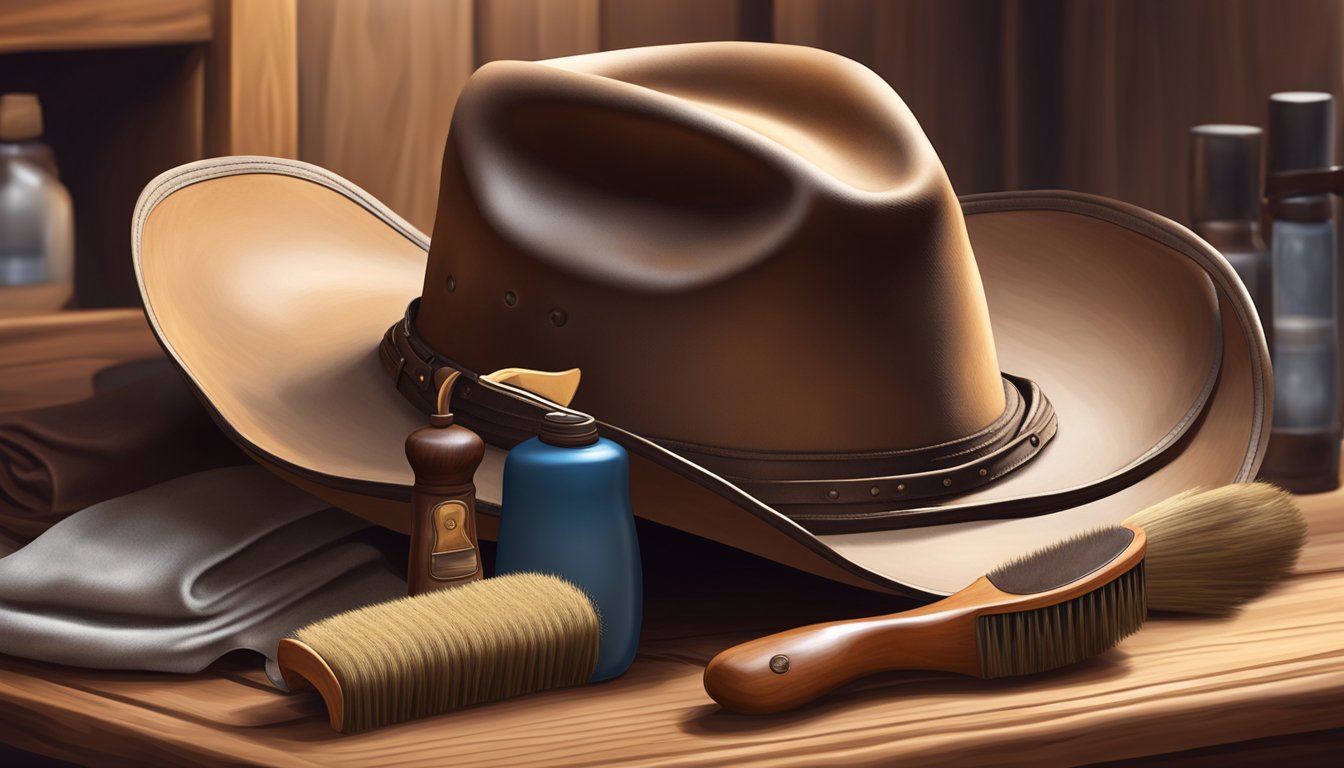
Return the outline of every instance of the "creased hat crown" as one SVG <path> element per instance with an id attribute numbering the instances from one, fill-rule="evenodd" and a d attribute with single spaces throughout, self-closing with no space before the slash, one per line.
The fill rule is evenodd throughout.
<path id="1" fill-rule="evenodd" d="M 477 371 L 514 366 L 585 371 L 576 405 L 644 435 L 727 449 L 809 451 L 906 449 L 936 444 L 975 433 L 1001 415 L 1005 406 L 984 296 L 955 195 L 929 142 L 900 98 L 874 73 L 843 57 L 811 49 L 743 43 L 709 43 L 646 49 L 537 62 L 493 62 L 472 76 L 459 99 L 445 152 L 440 205 L 417 325 L 423 338 Z"/>

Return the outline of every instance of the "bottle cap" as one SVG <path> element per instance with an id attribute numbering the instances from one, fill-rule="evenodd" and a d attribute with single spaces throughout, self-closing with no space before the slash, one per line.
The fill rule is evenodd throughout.
<path id="1" fill-rule="evenodd" d="M 539 438 L 543 443 L 563 447 L 580 447 L 596 443 L 599 437 L 595 418 L 586 415 L 555 411 L 548 413 L 544 416 Z"/>
<path id="2" fill-rule="evenodd" d="M 0 140 L 11 141 L 21 141 L 39 138 L 42 134 L 43 127 L 41 106 L 37 96 L 31 93 L 9 93 L 0 96 Z"/>
<path id="3" fill-rule="evenodd" d="M 1318 92 L 1282 92 L 1271 95 L 1269 106 L 1269 145 L 1268 159 L 1270 172 L 1325 168 L 1333 165 L 1333 100 L 1331 94 Z"/>
<path id="4" fill-rule="evenodd" d="M 1282 92 L 1271 95 L 1269 105 L 1269 138 L 1268 167 L 1271 174 L 1286 171 L 1329 168 L 1333 163 L 1333 99 L 1330 94 L 1318 92 Z M 1280 199 L 1275 202 L 1274 218 L 1283 220 L 1316 221 L 1330 218 L 1331 210 L 1329 196 L 1322 194 Z"/>
<path id="5" fill-rule="evenodd" d="M 1242 125 L 1200 125 L 1191 129 L 1191 202 L 1190 215 L 1193 222 L 1230 220 L 1259 221 L 1260 211 L 1261 169 L 1260 165 L 1262 133 L 1259 127 Z"/>

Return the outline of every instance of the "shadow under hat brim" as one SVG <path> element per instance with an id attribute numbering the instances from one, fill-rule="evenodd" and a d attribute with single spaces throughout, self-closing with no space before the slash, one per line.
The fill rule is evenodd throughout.
<path id="1" fill-rule="evenodd" d="M 682 457 L 610 425 L 632 451 L 632 491 L 637 515 L 834 579 L 867 587 L 933 595 L 949 594 L 1003 561 L 1081 530 L 1123 519 L 1147 505 L 1189 488 L 1249 480 L 1257 470 L 1268 434 L 1269 366 L 1262 333 L 1244 289 L 1222 257 L 1181 227 L 1132 207 L 1069 193 L 1006 193 L 966 199 L 967 226 L 984 282 L 1001 368 L 1035 380 L 1055 405 L 1060 432 L 1035 459 L 992 486 L 942 502 L 965 507 L 1034 498 L 1053 511 L 1035 516 L 820 536 Z M 404 437 L 426 419 L 396 391 L 376 359 L 378 340 L 422 288 L 429 239 L 350 182 L 307 163 L 238 156 L 197 162 L 169 171 L 149 184 L 136 207 L 132 236 L 136 270 L 151 326 L 223 428 L 260 462 L 321 497 L 390 528 L 408 530 L 411 473 L 404 457 Z M 492 532 L 504 452 L 492 448 L 476 477 L 485 536 Z"/>

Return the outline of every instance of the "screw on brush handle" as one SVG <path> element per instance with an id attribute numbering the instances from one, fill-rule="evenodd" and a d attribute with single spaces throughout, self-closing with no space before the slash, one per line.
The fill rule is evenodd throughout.
<path id="1" fill-rule="evenodd" d="M 406 442 L 406 453 L 415 475 L 413 494 L 413 518 L 408 569 L 408 591 L 413 595 L 437 589 L 448 588 L 479 579 L 482 571 L 476 534 L 474 473 L 484 456 L 484 443 L 475 433 L 455 423 L 450 413 L 430 416 L 430 424 L 411 433 Z"/>

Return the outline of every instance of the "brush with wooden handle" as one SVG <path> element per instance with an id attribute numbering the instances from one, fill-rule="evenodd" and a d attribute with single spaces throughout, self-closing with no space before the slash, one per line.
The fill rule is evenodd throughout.
<path id="1" fill-rule="evenodd" d="M 1122 526 L 1103 528 L 1069 539 L 1001 566 L 954 595 L 927 606 L 892 615 L 812 625 L 753 640 L 724 651 L 710 661 L 703 680 L 707 693 L 725 708 L 748 715 L 778 712 L 801 706 L 846 683 L 877 672 L 904 669 L 940 670 L 987 678 L 1036 673 L 1080 661 L 1110 649 L 1144 622 L 1148 608 L 1221 614 L 1262 593 L 1289 572 L 1304 539 L 1305 525 L 1290 495 L 1265 484 L 1242 484 L 1176 496 L 1136 515 Z"/>
<path id="2" fill-rule="evenodd" d="M 338 732 L 353 733 L 519 695 L 590 682 L 597 665 L 601 626 L 597 610 L 581 589 L 551 574 L 519 573 L 481 580 L 353 610 L 305 626 L 280 641 L 277 653 L 278 667 L 289 690 L 315 689 L 325 702 L 331 727 Z"/>
<path id="3" fill-rule="evenodd" d="M 851 681 L 881 671 L 904 669 L 942 670 L 987 678 L 1035 673 L 1074 663 L 1109 649 L 1140 626 L 1146 617 L 1143 563 L 1146 542 L 1142 529 L 1112 526 L 1078 536 L 996 569 L 956 594 L 932 604 L 894 615 L 832 622 L 793 629 L 736 646 L 711 659 L 703 678 L 707 693 L 725 708 L 747 714 L 773 713 L 799 707 Z"/>

